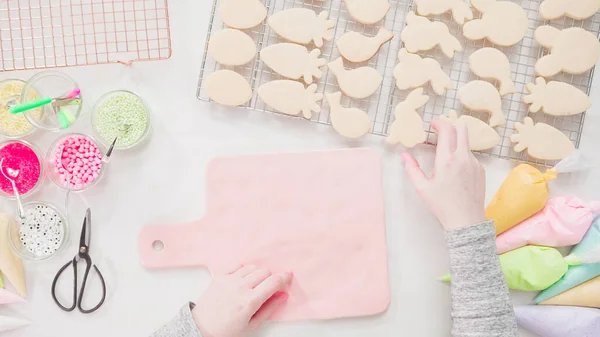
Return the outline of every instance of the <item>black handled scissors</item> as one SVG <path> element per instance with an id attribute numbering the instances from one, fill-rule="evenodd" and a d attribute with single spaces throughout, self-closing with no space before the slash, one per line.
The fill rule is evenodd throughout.
<path id="1" fill-rule="evenodd" d="M 78 254 L 70 261 L 65 264 L 57 273 L 53 281 L 51 290 L 54 301 L 63 311 L 71 312 L 77 307 L 79 311 L 85 314 L 92 313 L 103 305 L 106 295 L 106 286 L 103 276 L 97 267 L 93 265 L 89 253 L 89 249 L 91 229 L 91 209 L 87 208 L 85 217 L 82 228 Z M 81 307 L 82 300 L 84 293 L 89 272 L 92 266 L 94 268 L 100 279 L 102 287 L 102 297 L 99 303 L 91 309 L 87 310 Z M 58 300 L 56 296 L 55 290 L 57 282 L 61 275 L 69 266 L 73 267 L 74 276 L 73 299 L 73 304 L 69 307 L 63 306 Z M 85 272 L 79 295 L 77 293 L 78 280 L 77 265 L 80 260 L 85 260 L 86 264 Z"/>

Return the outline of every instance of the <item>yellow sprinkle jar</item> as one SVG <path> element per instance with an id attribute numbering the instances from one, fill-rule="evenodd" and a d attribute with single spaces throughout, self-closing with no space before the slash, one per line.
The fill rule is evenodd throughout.
<path id="1" fill-rule="evenodd" d="M 0 82 L 0 134 L 4 135 L 5 137 L 14 139 L 26 136 L 38 129 L 29 122 L 24 113 L 13 114 L 9 113 L 9 110 L 12 105 L 17 105 L 21 103 L 21 95 L 26 83 L 25 81 L 18 79 L 8 79 Z M 31 90 L 27 97 L 29 101 L 38 99 L 39 97 L 36 91 Z M 31 115 L 39 117 L 42 109 L 38 108 L 30 111 Z"/>

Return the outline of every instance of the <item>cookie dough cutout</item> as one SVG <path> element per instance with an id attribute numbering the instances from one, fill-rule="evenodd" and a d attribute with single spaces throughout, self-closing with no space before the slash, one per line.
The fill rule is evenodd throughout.
<path id="1" fill-rule="evenodd" d="M 307 48 L 301 45 L 290 43 L 280 43 L 264 48 L 260 53 L 260 58 L 267 66 L 280 75 L 292 79 L 297 80 L 303 77 L 305 83 L 310 85 L 313 81 L 313 77 L 319 79 L 324 75 L 320 68 L 324 66 L 327 61 L 323 58 L 319 58 L 322 52 L 318 49 L 313 49 L 310 53 Z"/>
<path id="2" fill-rule="evenodd" d="M 439 118 L 454 125 L 458 122 L 464 123 L 467 127 L 469 140 L 470 150 L 475 151 L 484 151 L 492 148 L 500 144 L 501 138 L 495 130 L 486 123 L 477 118 L 471 116 L 465 115 L 458 117 L 456 111 L 450 110 L 447 116 L 442 116 Z"/>
<path id="3" fill-rule="evenodd" d="M 527 104 L 531 104 L 529 111 L 533 113 L 537 112 L 541 109 L 544 113 L 555 116 L 566 116 L 579 114 L 588 110 L 591 106 L 591 101 L 588 95 L 579 89 L 569 84 L 563 82 L 551 81 L 547 83 L 544 78 L 538 77 L 534 83 L 529 83 L 525 86 L 529 94 L 523 97 L 523 102 Z"/>
<path id="4" fill-rule="evenodd" d="M 229 66 L 240 66 L 249 63 L 256 55 L 257 50 L 254 42 L 250 36 L 236 29 L 225 29 L 211 36 L 209 41 L 208 52 L 219 64 Z"/>
<path id="5" fill-rule="evenodd" d="M 452 58 L 457 51 L 462 51 L 462 46 L 458 40 L 450 34 L 447 25 L 441 22 L 433 22 L 426 18 L 417 15 L 412 11 L 407 14 L 406 22 L 407 26 L 401 31 L 401 39 L 406 49 L 411 53 L 416 53 L 420 51 L 427 51 L 439 45 L 441 50 L 447 58 Z"/>
<path id="6" fill-rule="evenodd" d="M 589 18 L 595 14 L 600 8 L 600 1 L 596 0 L 544 0 L 541 4 L 539 9 L 541 16 L 544 20 L 553 20 L 565 16 L 577 20 L 584 20 Z"/>
<path id="7" fill-rule="evenodd" d="M 224 24 L 232 28 L 243 30 L 253 28 L 261 24 L 265 19 L 267 15 L 267 8 L 258 0 L 221 0 L 220 13 L 221 18 Z"/>
<path id="8" fill-rule="evenodd" d="M 219 70 L 210 75 L 205 82 L 205 88 L 209 98 L 219 104 L 227 106 L 238 106 L 246 104 L 252 97 L 252 90 L 248 82 L 239 74 L 230 70 Z"/>
<path id="9" fill-rule="evenodd" d="M 561 160 L 572 154 L 575 150 L 575 146 L 567 136 L 557 129 L 545 123 L 538 123 L 534 125 L 533 121 L 530 117 L 526 117 L 523 123 L 515 123 L 515 128 L 517 132 L 510 137 L 511 142 L 517 143 L 514 147 L 514 152 L 521 152 L 527 149 L 528 156 L 541 160 Z"/>
<path id="10" fill-rule="evenodd" d="M 528 21 L 527 14 L 521 6 L 515 3 L 507 1 L 485 0 L 471 0 L 471 4 L 480 12 L 483 14 L 481 19 L 475 19 L 468 22 L 463 26 L 463 35 L 470 40 L 478 40 L 486 38 L 493 43 L 502 46 L 511 46 L 517 43 L 523 39 L 527 32 L 528 26 Z"/>
<path id="11" fill-rule="evenodd" d="M 316 93 L 317 85 L 312 83 L 306 90 L 302 83 L 296 81 L 286 80 L 278 80 L 263 84 L 258 90 L 258 95 L 265 103 L 281 113 L 289 115 L 296 116 L 302 113 L 303 117 L 307 119 L 312 118 L 312 111 L 319 113 L 321 110 L 319 102 L 323 99 L 323 94 Z"/>
<path id="12" fill-rule="evenodd" d="M 491 83 L 480 80 L 475 80 L 468 83 L 462 88 L 459 91 L 459 97 L 462 104 L 471 111 L 478 111 L 490 113 L 489 125 L 493 127 L 498 126 L 503 126 L 505 123 L 505 118 L 504 113 L 502 110 L 502 104 L 500 95 L 496 88 Z"/>
<path id="13" fill-rule="evenodd" d="M 321 48 L 324 44 L 324 40 L 328 41 L 334 38 L 331 29 L 335 27 L 335 23 L 328 19 L 328 14 L 325 10 L 318 15 L 312 10 L 304 8 L 292 8 L 286 10 L 280 11 L 269 17 L 267 21 L 269 26 L 280 36 L 292 42 L 305 45 L 313 42 L 317 48 Z"/>
<path id="14" fill-rule="evenodd" d="M 446 91 L 453 88 L 452 83 L 449 77 L 442 69 L 438 61 L 430 58 L 423 58 L 416 54 L 411 54 L 404 48 L 398 53 L 399 64 L 395 67 L 393 75 L 396 81 L 396 85 L 399 90 L 406 90 L 421 87 L 429 81 L 435 93 L 439 95 L 444 95 Z"/>
<path id="15" fill-rule="evenodd" d="M 351 62 L 358 63 L 367 61 L 374 57 L 382 46 L 383 45 L 393 39 L 394 34 L 385 28 L 383 26 L 379 31 L 375 37 L 368 37 L 355 32 L 346 32 L 341 38 L 336 41 L 336 45 L 342 57 Z"/>
<path id="16" fill-rule="evenodd" d="M 347 138 L 353 139 L 361 137 L 368 133 L 371 129 L 373 125 L 369 118 L 367 113 L 357 108 L 346 108 L 341 106 L 341 102 L 342 92 L 337 92 L 333 94 L 329 93 L 325 95 L 326 98 L 330 107 L 330 118 L 333 128 L 341 135 Z"/>
<path id="17" fill-rule="evenodd" d="M 595 66 L 600 56 L 600 43 L 597 36 L 579 27 L 574 27 L 560 30 L 551 26 L 546 25 L 537 28 L 534 35 L 537 42 L 544 47 L 550 49 L 550 54 L 544 56 L 537 61 L 535 68 L 538 75 L 545 77 L 553 76 L 562 71 L 571 74 L 581 74 L 589 70 Z"/>
<path id="18" fill-rule="evenodd" d="M 395 119 L 391 125 L 389 134 L 386 139 L 387 143 L 394 145 L 400 143 L 407 148 L 411 148 L 426 141 L 426 134 L 423 127 L 423 121 L 417 110 L 425 105 L 429 101 L 429 96 L 423 94 L 423 88 L 417 88 L 409 93 L 405 100 L 397 105 L 394 113 Z"/>
<path id="19" fill-rule="evenodd" d="M 329 69 L 336 78 L 341 90 L 348 96 L 353 98 L 360 99 L 367 98 L 376 92 L 382 84 L 383 78 L 374 68 L 368 67 L 362 67 L 350 70 L 345 69 L 342 58 L 341 57 L 328 65 Z"/>
<path id="20" fill-rule="evenodd" d="M 494 48 L 487 47 L 479 49 L 469 56 L 469 62 L 471 71 L 476 75 L 482 78 L 495 80 L 499 82 L 500 85 L 499 92 L 501 96 L 517 92 L 512 77 L 509 60 L 504 53 Z"/>
<path id="21" fill-rule="evenodd" d="M 462 0 L 414 0 L 417 7 L 417 14 L 422 16 L 441 15 L 450 11 L 452 12 L 453 19 L 457 24 L 462 25 L 466 22 L 473 19 L 473 14 L 471 8 Z"/>
<path id="22" fill-rule="evenodd" d="M 348 12 L 352 18 L 361 23 L 367 25 L 371 25 L 376 23 L 382 20 L 387 14 L 391 6 L 387 0 L 343 0 L 345 1 Z"/>

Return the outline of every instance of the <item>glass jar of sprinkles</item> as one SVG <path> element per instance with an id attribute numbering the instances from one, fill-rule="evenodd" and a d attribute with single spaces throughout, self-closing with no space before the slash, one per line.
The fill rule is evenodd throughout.
<path id="1" fill-rule="evenodd" d="M 103 159 L 106 151 L 103 145 L 95 140 L 93 137 L 87 135 L 74 133 L 63 136 L 54 142 L 51 146 L 46 156 L 47 173 L 51 181 L 61 188 L 67 189 L 70 182 L 70 187 L 72 191 L 82 191 L 96 184 L 102 177 L 106 168 L 106 163 Z"/>
<path id="2" fill-rule="evenodd" d="M 3 160 L 2 167 L 7 174 L 7 169 L 18 170 L 18 174 L 14 181 L 21 198 L 31 194 L 40 186 L 44 174 L 42 157 L 39 150 L 30 143 L 20 140 L 13 140 L 0 143 L 0 160 Z M 11 182 L 0 173 L 0 194 L 10 198 L 14 198 L 14 194 Z"/>
<path id="3" fill-rule="evenodd" d="M 0 82 L 0 134 L 1 134 L 8 138 L 20 138 L 30 134 L 37 129 L 27 119 L 24 113 L 13 114 L 9 113 L 10 106 L 20 104 L 21 100 L 21 94 L 26 84 L 25 81 L 18 79 L 8 79 Z M 27 96 L 28 100 L 35 100 L 39 98 L 39 95 L 32 89 Z M 41 108 L 34 109 L 30 112 L 37 120 L 41 115 Z"/>
<path id="4" fill-rule="evenodd" d="M 96 133 L 104 144 L 108 146 L 117 138 L 115 149 L 126 149 L 131 148 L 139 144 L 146 138 L 149 133 L 150 127 L 150 110 L 143 100 L 136 94 L 132 92 L 124 90 L 118 90 L 106 94 L 100 98 L 93 108 L 92 117 L 92 124 Z"/>
<path id="5" fill-rule="evenodd" d="M 10 221 L 9 228 L 9 240 L 11 247 L 16 254 L 22 258 L 29 260 L 43 260 L 52 256 L 58 252 L 67 244 L 68 236 L 68 226 L 65 216 L 53 205 L 41 202 L 33 202 L 23 205 L 24 211 L 23 218 L 19 217 L 18 212 L 13 215 Z"/>

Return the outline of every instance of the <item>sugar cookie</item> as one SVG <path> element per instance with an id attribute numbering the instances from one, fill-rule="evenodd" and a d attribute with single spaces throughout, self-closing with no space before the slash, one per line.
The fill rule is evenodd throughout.
<path id="1" fill-rule="evenodd" d="M 540 5 L 539 9 L 541 16 L 544 20 L 551 20 L 566 16 L 578 20 L 584 20 L 594 15 L 600 8 L 600 1 L 596 0 L 545 0 Z"/>
<path id="2" fill-rule="evenodd" d="M 211 74 L 205 81 L 205 88 L 210 99 L 220 104 L 228 106 L 239 106 L 248 102 L 252 97 L 252 90 L 248 82 L 239 74 L 230 70 L 220 70 Z"/>
<path id="3" fill-rule="evenodd" d="M 381 85 L 383 78 L 376 70 L 370 67 L 362 67 L 350 70 L 346 70 L 344 67 L 342 58 L 341 57 L 328 65 L 330 70 L 336 78 L 341 90 L 348 96 L 353 98 L 360 99 L 367 98 L 376 92 Z"/>
<path id="4" fill-rule="evenodd" d="M 551 26 L 545 25 L 536 29 L 535 34 L 535 40 L 544 47 L 550 49 L 550 54 L 542 57 L 536 63 L 535 68 L 538 75 L 545 77 L 550 77 L 562 71 L 571 74 L 582 74 L 595 66 L 600 56 L 600 43 L 597 36 L 579 27 L 574 27 L 560 30 Z"/>
<path id="5" fill-rule="evenodd" d="M 322 48 L 325 39 L 328 41 L 334 38 L 331 29 L 335 27 L 335 23 L 328 19 L 328 14 L 325 10 L 318 15 L 312 10 L 304 8 L 291 8 L 276 13 L 269 17 L 267 21 L 269 26 L 280 36 L 292 42 L 306 45 L 312 42 L 318 48 Z"/>
<path id="6" fill-rule="evenodd" d="M 369 60 L 376 55 L 382 45 L 390 41 L 394 36 L 394 34 L 385 28 L 383 26 L 379 31 L 375 37 L 367 37 L 355 32 L 347 32 L 338 40 L 336 42 L 337 47 L 342 57 L 351 62 L 360 63 Z"/>
<path id="7" fill-rule="evenodd" d="M 460 43 L 455 37 L 451 35 L 447 26 L 441 22 L 433 22 L 426 18 L 418 16 L 412 11 L 407 14 L 406 20 L 407 26 L 401 31 L 401 39 L 406 49 L 411 53 L 429 50 L 439 45 L 441 50 L 447 57 L 452 58 L 456 51 L 462 51 L 462 47 Z"/>
<path id="8" fill-rule="evenodd" d="M 497 126 L 501 126 L 505 124 L 504 112 L 502 110 L 501 104 L 502 104 L 500 95 L 495 87 L 488 82 L 480 80 L 475 80 L 468 83 L 462 88 L 459 91 L 459 97 L 462 104 L 470 110 L 477 111 L 487 112 L 491 114 L 489 125 L 493 127 Z"/>
<path id="9" fill-rule="evenodd" d="M 342 92 L 337 92 L 332 94 L 329 93 L 325 95 L 330 107 L 330 118 L 333 128 L 341 135 L 348 138 L 358 138 L 369 132 L 373 124 L 369 119 L 367 113 L 357 108 L 345 108 L 341 106 L 341 102 Z"/>
<path id="10" fill-rule="evenodd" d="M 465 115 L 458 117 L 456 111 L 450 110 L 447 116 L 441 116 L 440 119 L 448 122 L 454 125 L 459 121 L 465 124 L 468 130 L 468 133 L 470 150 L 475 151 L 484 151 L 492 148 L 499 144 L 501 139 L 498 133 L 486 123 L 477 118 L 471 116 Z"/>
<path id="11" fill-rule="evenodd" d="M 465 22 L 473 19 L 473 14 L 471 8 L 462 0 L 414 0 L 417 7 L 417 14 L 422 16 L 441 15 L 452 10 L 452 15 L 455 22 L 462 26 Z"/>
<path id="12" fill-rule="evenodd" d="M 257 26 L 263 22 L 267 15 L 267 9 L 259 0 L 221 0 L 220 12 L 221 18 L 224 24 L 232 28 L 239 29 L 249 29 Z"/>
<path id="13" fill-rule="evenodd" d="M 370 25 L 374 24 L 382 20 L 387 14 L 390 8 L 390 3 L 386 0 L 344 0 L 349 14 L 353 18 L 357 21 L 363 24 Z"/>
<path id="14" fill-rule="evenodd" d="M 323 58 L 319 58 L 322 52 L 318 49 L 314 49 L 309 53 L 307 48 L 301 45 L 290 43 L 279 43 L 264 48 L 260 53 L 261 60 L 270 68 L 279 74 L 285 77 L 296 80 L 303 78 L 306 84 L 312 84 L 314 78 L 320 79 L 323 74 L 320 68 L 324 66 L 327 61 Z"/>
<path id="15" fill-rule="evenodd" d="M 565 116 L 583 113 L 591 107 L 591 101 L 587 94 L 575 87 L 566 83 L 554 81 L 547 82 L 543 77 L 538 77 L 535 84 L 531 83 L 527 84 L 526 88 L 530 95 L 523 96 L 523 102 L 527 104 L 531 104 L 529 111 L 533 113 L 537 112 L 541 109 L 544 113 L 555 116 Z"/>
<path id="16" fill-rule="evenodd" d="M 296 81 L 286 80 L 278 80 L 263 84 L 258 90 L 258 96 L 268 105 L 272 107 L 276 110 L 284 114 L 296 116 L 302 113 L 304 118 L 309 119 L 312 117 L 312 111 L 319 113 L 321 109 L 319 103 L 324 95 L 320 93 L 316 93 L 317 85 L 312 83 L 306 90 L 302 83 Z"/>
<path id="17" fill-rule="evenodd" d="M 470 40 L 477 40 L 486 38 L 493 43 L 502 46 L 511 46 L 521 41 L 527 32 L 528 26 L 528 21 L 527 14 L 521 6 L 515 3 L 507 1 L 485 0 L 471 0 L 471 3 L 479 12 L 483 13 L 481 19 L 475 19 L 468 22 L 463 26 L 463 35 Z"/>
<path id="18" fill-rule="evenodd" d="M 241 31 L 234 29 L 225 29 L 211 36 L 208 47 L 208 53 L 220 64 L 230 66 L 239 66 L 249 63 L 255 56 L 257 51 L 256 46 L 251 37 Z"/>
<path id="19" fill-rule="evenodd" d="M 399 64 L 395 67 L 393 75 L 396 81 L 396 85 L 399 90 L 405 90 L 423 86 L 429 81 L 435 93 L 439 95 L 444 95 L 446 91 L 453 88 L 452 83 L 449 77 L 441 68 L 440 64 L 436 60 L 429 58 L 423 58 L 416 54 L 410 54 L 403 47 L 398 54 Z"/>
<path id="20" fill-rule="evenodd" d="M 523 123 L 515 123 L 516 133 L 510 136 L 510 142 L 517 143 L 514 147 L 514 152 L 521 152 L 527 149 L 527 153 L 532 157 L 541 160 L 560 160 L 565 158 L 575 151 L 575 146 L 567 136 L 557 129 L 545 123 L 538 123 L 534 125 L 533 121 L 530 117 L 526 117 Z"/>
<path id="21" fill-rule="evenodd" d="M 386 139 L 387 143 L 394 145 L 400 143 L 405 147 L 410 148 L 426 141 L 426 134 L 423 128 L 423 121 L 416 110 L 424 106 L 429 101 L 429 96 L 423 94 L 423 88 L 417 88 L 409 93 L 405 100 L 397 105 L 394 113 L 395 119 L 390 128 L 388 137 Z"/>
<path id="22" fill-rule="evenodd" d="M 498 81 L 500 85 L 499 92 L 501 96 L 508 94 L 514 93 L 517 91 L 511 77 L 510 64 L 508 59 L 504 53 L 494 48 L 487 47 L 479 49 L 469 56 L 469 62 L 471 71 L 476 75 L 482 78 L 491 79 Z"/>

